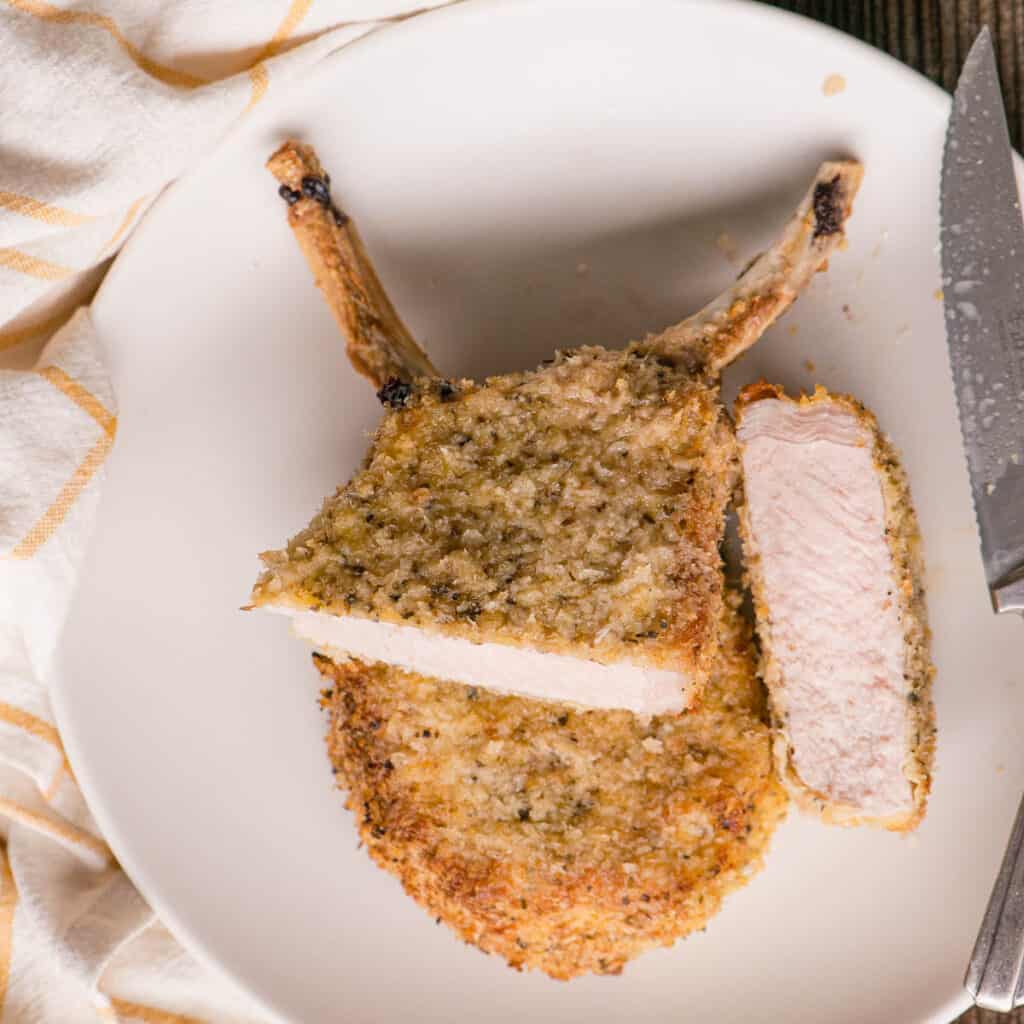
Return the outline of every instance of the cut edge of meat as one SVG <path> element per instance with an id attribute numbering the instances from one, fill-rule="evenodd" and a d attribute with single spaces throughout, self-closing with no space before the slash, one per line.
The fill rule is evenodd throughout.
<path id="1" fill-rule="evenodd" d="M 784 724 L 785 705 L 780 667 L 771 640 L 772 614 L 767 602 L 758 546 L 751 524 L 750 509 L 744 494 L 739 495 L 738 516 L 743 544 L 746 578 L 752 592 L 761 651 L 760 671 L 767 688 L 774 733 L 773 749 L 779 775 L 797 806 L 818 815 L 825 823 L 848 826 L 869 825 L 900 832 L 915 830 L 924 816 L 930 790 L 936 731 L 931 685 L 935 671 L 930 654 L 930 638 L 923 585 L 923 566 L 919 528 L 911 500 L 909 484 L 893 444 L 882 434 L 874 417 L 857 399 L 818 387 L 813 396 L 788 397 L 780 387 L 762 382 L 744 388 L 735 404 L 738 434 L 745 414 L 757 401 L 776 400 L 804 407 L 818 403 L 832 402 L 854 415 L 872 439 L 873 459 L 883 497 L 887 541 L 903 629 L 903 670 L 907 703 L 903 774 L 910 788 L 911 800 L 907 812 L 880 816 L 865 812 L 863 808 L 840 802 L 808 786 L 795 771 L 791 741 Z"/>
<path id="2" fill-rule="evenodd" d="M 491 641 L 477 641 L 411 626 L 356 616 L 342 616 L 312 611 L 292 613 L 291 609 L 271 606 L 269 610 L 290 614 L 294 634 L 334 660 L 353 659 L 368 663 L 383 662 L 400 670 L 468 686 L 480 686 L 498 693 L 572 705 L 590 709 L 625 710 L 641 715 L 680 713 L 693 703 L 694 679 L 680 666 L 663 669 L 623 659 L 608 665 L 591 659 Z"/>

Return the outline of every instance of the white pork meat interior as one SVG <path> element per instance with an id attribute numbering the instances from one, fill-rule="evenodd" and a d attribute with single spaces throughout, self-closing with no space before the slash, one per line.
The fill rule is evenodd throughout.
<path id="1" fill-rule="evenodd" d="M 680 711 L 686 706 L 689 678 L 683 673 L 621 661 L 611 665 L 572 656 L 544 652 L 534 649 L 490 642 L 478 643 L 410 626 L 382 622 L 350 615 L 340 617 L 321 612 L 301 611 L 278 605 L 269 609 L 292 616 L 294 632 L 325 654 L 387 663 L 418 674 L 496 690 L 504 693 L 595 708 L 622 709 L 649 715 Z"/>
<path id="2" fill-rule="evenodd" d="M 775 670 L 769 672 L 775 715 L 788 740 L 792 767 L 805 785 L 838 803 L 881 817 L 907 812 L 912 806 L 912 789 L 903 769 L 907 746 L 907 685 L 904 679 L 904 633 L 887 538 L 885 500 L 874 459 L 872 434 L 848 404 L 829 400 L 800 403 L 765 398 L 746 407 L 739 429 L 750 538 L 760 559 L 761 599 L 759 630 Z"/>

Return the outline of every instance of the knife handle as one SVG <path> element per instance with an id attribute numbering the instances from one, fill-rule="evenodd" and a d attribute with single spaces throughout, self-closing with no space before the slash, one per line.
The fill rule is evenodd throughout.
<path id="1" fill-rule="evenodd" d="M 1008 1013 L 1017 1004 L 1024 965 L 1024 799 L 1022 799 L 998 875 L 987 906 L 964 982 L 966 988 L 979 1007 Z"/>

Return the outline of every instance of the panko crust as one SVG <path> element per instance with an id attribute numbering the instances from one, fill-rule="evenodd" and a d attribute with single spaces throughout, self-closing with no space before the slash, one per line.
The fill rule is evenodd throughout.
<path id="1" fill-rule="evenodd" d="M 264 554 L 266 569 L 254 590 L 254 605 L 275 604 L 405 624 L 478 642 L 507 643 L 609 663 L 625 660 L 684 672 L 692 681 L 691 697 L 699 693 L 715 657 L 717 624 L 722 606 L 721 542 L 725 509 L 738 473 L 736 443 L 712 382 L 642 353 L 588 347 L 562 353 L 539 370 L 491 378 L 484 383 L 421 381 L 401 392 L 401 405 L 384 416 L 361 470 L 327 502 L 312 523 L 282 551 Z"/>
<path id="2" fill-rule="evenodd" d="M 561 980 L 587 973 L 617 974 L 628 960 L 649 948 L 667 945 L 706 924 L 726 894 L 743 885 L 761 864 L 770 836 L 785 813 L 786 795 L 774 772 L 762 690 L 756 679 L 749 631 L 730 601 L 724 615 L 722 651 L 700 711 L 644 719 L 622 711 L 575 710 L 411 675 L 381 664 L 335 663 L 317 654 L 313 657 L 327 684 L 321 702 L 329 714 L 328 751 L 340 787 L 348 791 L 347 805 L 358 815 L 360 835 L 376 863 L 399 878 L 409 895 L 466 941 L 505 958 L 516 969 L 537 969 Z"/>
<path id="3" fill-rule="evenodd" d="M 771 611 L 765 598 L 759 555 L 746 504 L 741 498 L 737 508 L 743 546 L 746 578 L 753 595 L 761 650 L 760 672 L 767 686 L 775 736 L 773 746 L 779 773 L 795 803 L 830 824 L 851 826 L 871 825 L 899 832 L 913 831 L 925 816 L 935 752 L 936 730 L 932 683 L 935 671 L 930 652 L 931 634 L 928 624 L 924 590 L 924 569 L 921 538 L 908 481 L 894 446 L 882 433 L 873 414 L 853 396 L 831 393 L 819 385 L 813 395 L 791 398 L 779 387 L 762 381 L 742 389 L 736 404 L 737 422 L 752 403 L 769 398 L 804 405 L 827 401 L 847 408 L 863 425 L 873 440 L 873 454 L 883 494 L 887 540 L 892 558 L 895 593 L 899 601 L 904 632 L 904 675 L 907 685 L 906 756 L 903 771 L 912 789 L 912 807 L 909 813 L 884 817 L 866 816 L 857 809 L 834 801 L 803 783 L 793 765 L 780 702 L 781 672 L 771 644 Z"/>

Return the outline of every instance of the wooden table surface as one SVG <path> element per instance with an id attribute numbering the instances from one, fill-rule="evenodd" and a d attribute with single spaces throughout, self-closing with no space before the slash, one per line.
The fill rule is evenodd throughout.
<path id="1" fill-rule="evenodd" d="M 1014 146 L 1020 150 L 1024 131 L 1024 104 L 1020 101 L 1024 82 L 1024 0 L 795 0 L 776 0 L 772 5 L 796 12 L 826 23 L 866 41 L 902 60 L 951 92 L 966 54 L 982 25 L 988 24 L 996 41 L 1009 129 Z M 1024 1024 L 1023 1007 L 1008 1016 L 975 1009 L 962 1016 L 956 1024 Z M 887 1022 L 869 1022 L 873 1024 L 891 1024 Z"/>

